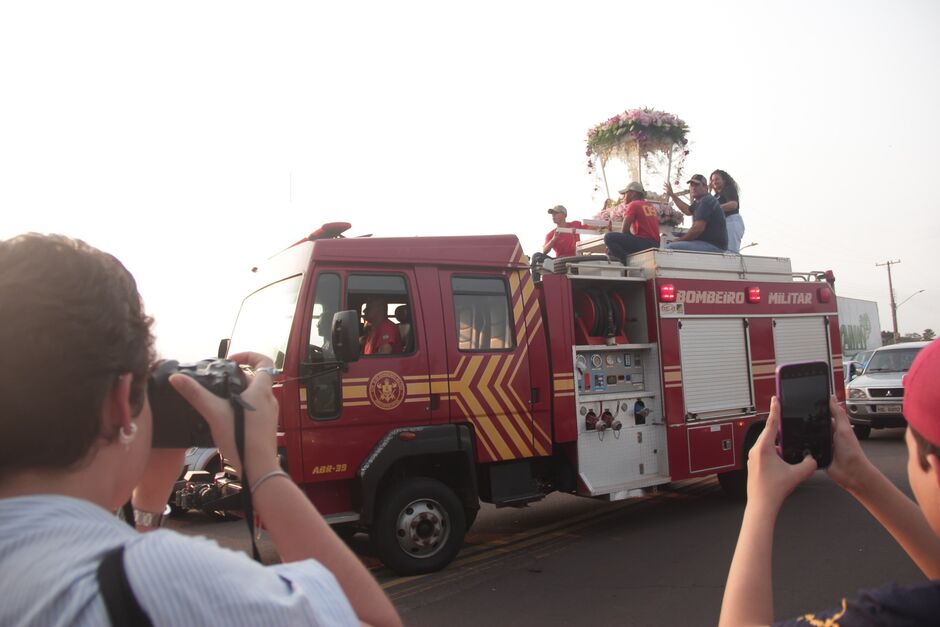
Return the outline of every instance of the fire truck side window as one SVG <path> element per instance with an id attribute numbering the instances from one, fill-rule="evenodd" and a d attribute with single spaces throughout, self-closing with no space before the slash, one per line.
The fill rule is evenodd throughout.
<path id="1" fill-rule="evenodd" d="M 362 316 L 366 305 L 370 300 L 378 299 L 385 303 L 387 318 L 397 327 L 401 342 L 401 349 L 393 352 L 398 354 L 415 352 L 415 335 L 412 330 L 411 306 L 405 277 L 397 274 L 350 274 L 347 278 L 346 308 L 358 311 Z M 365 321 L 364 316 L 361 322 L 361 341 L 365 341 Z M 364 358 L 380 357 L 383 355 L 363 355 Z"/>
<path id="2" fill-rule="evenodd" d="M 510 350 L 514 348 L 513 330 L 514 326 L 510 313 L 508 286 L 504 279 L 492 277 L 455 277 L 451 279 L 453 296 L 458 349 L 462 351 L 487 351 Z"/>
<path id="3" fill-rule="evenodd" d="M 331 336 L 331 331 L 333 315 L 340 311 L 340 276 L 333 273 L 322 273 L 317 279 L 312 317 L 312 321 L 309 344 L 324 353 L 332 355 Z"/>

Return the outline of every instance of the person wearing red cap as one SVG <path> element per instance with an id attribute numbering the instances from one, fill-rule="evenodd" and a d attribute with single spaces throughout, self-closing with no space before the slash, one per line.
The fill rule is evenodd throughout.
<path id="1" fill-rule="evenodd" d="M 905 378 L 903 410 L 909 424 L 905 438 L 908 452 L 907 476 L 917 502 L 905 495 L 868 460 L 853 432 L 846 413 L 833 397 L 829 400 L 833 418 L 833 461 L 826 473 L 860 502 L 889 532 L 930 581 L 908 587 L 891 584 L 862 592 L 854 598 L 844 598 L 836 609 L 804 615 L 791 623 L 805 625 L 934 625 L 940 623 L 940 384 L 940 342 L 934 342 L 921 350 Z M 774 397 L 765 429 L 748 455 L 748 501 L 724 593 L 720 619 L 721 626 L 770 624 L 774 622 L 771 571 L 774 527 L 779 510 L 787 496 L 816 470 L 816 462 L 808 455 L 800 464 L 788 465 L 779 456 L 774 442 L 780 419 L 779 403 Z"/>
<path id="2" fill-rule="evenodd" d="M 571 228 L 576 229 L 583 228 L 582 222 L 577 221 L 567 222 L 567 209 L 562 205 L 557 205 L 548 210 L 556 227 L 546 235 L 542 252 L 547 255 L 553 249 L 557 258 L 572 257 L 577 254 L 576 247 L 581 237 L 576 233 L 559 232 L 558 228 Z"/>

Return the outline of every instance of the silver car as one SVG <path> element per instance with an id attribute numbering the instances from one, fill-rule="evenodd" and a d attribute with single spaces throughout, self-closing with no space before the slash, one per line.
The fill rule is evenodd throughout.
<path id="1" fill-rule="evenodd" d="M 846 403 L 850 419 L 858 439 L 866 439 L 870 434 L 871 429 L 875 429 L 906 426 L 906 421 L 902 413 L 903 397 L 903 378 L 917 354 L 928 342 L 909 342 L 882 347 L 874 351 L 861 375 L 851 380 L 846 387 Z"/>

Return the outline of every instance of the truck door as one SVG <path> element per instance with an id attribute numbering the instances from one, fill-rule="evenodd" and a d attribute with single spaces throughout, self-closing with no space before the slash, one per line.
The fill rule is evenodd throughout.
<path id="1" fill-rule="evenodd" d="M 501 461 L 531 457 L 550 453 L 550 444 L 546 425 L 534 425 L 531 405 L 533 392 L 530 377 L 529 358 L 520 281 L 512 271 L 470 272 L 456 271 L 440 271 L 440 283 L 444 314 L 444 347 L 447 358 L 448 401 L 452 421 L 471 423 L 477 438 L 476 456 L 479 462 Z"/>
<path id="2" fill-rule="evenodd" d="M 325 374 L 315 376 L 312 384 L 302 390 L 301 415 L 304 473 L 308 482 L 352 479 L 361 463 L 379 440 L 395 427 L 429 424 L 430 420 L 428 350 L 421 333 L 422 313 L 413 272 L 407 268 L 384 267 L 382 272 L 321 269 L 316 274 L 309 335 L 310 359 L 329 362 L 333 355 L 328 340 L 330 322 L 335 311 L 352 309 L 362 313 L 367 306 L 382 308 L 385 315 L 383 335 L 395 335 L 389 343 L 394 344 L 393 353 L 363 354 L 359 360 L 341 369 L 324 370 Z"/>

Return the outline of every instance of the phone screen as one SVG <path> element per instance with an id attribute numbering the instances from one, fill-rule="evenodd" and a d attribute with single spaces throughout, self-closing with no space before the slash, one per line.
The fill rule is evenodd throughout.
<path id="1" fill-rule="evenodd" d="M 778 396 L 781 407 L 781 423 L 780 446 L 783 459 L 792 464 L 800 463 L 807 453 L 816 459 L 818 467 L 825 468 L 831 463 L 832 451 L 832 438 L 831 415 L 829 407 L 830 378 L 828 365 L 824 362 L 782 365 L 778 373 Z"/>

